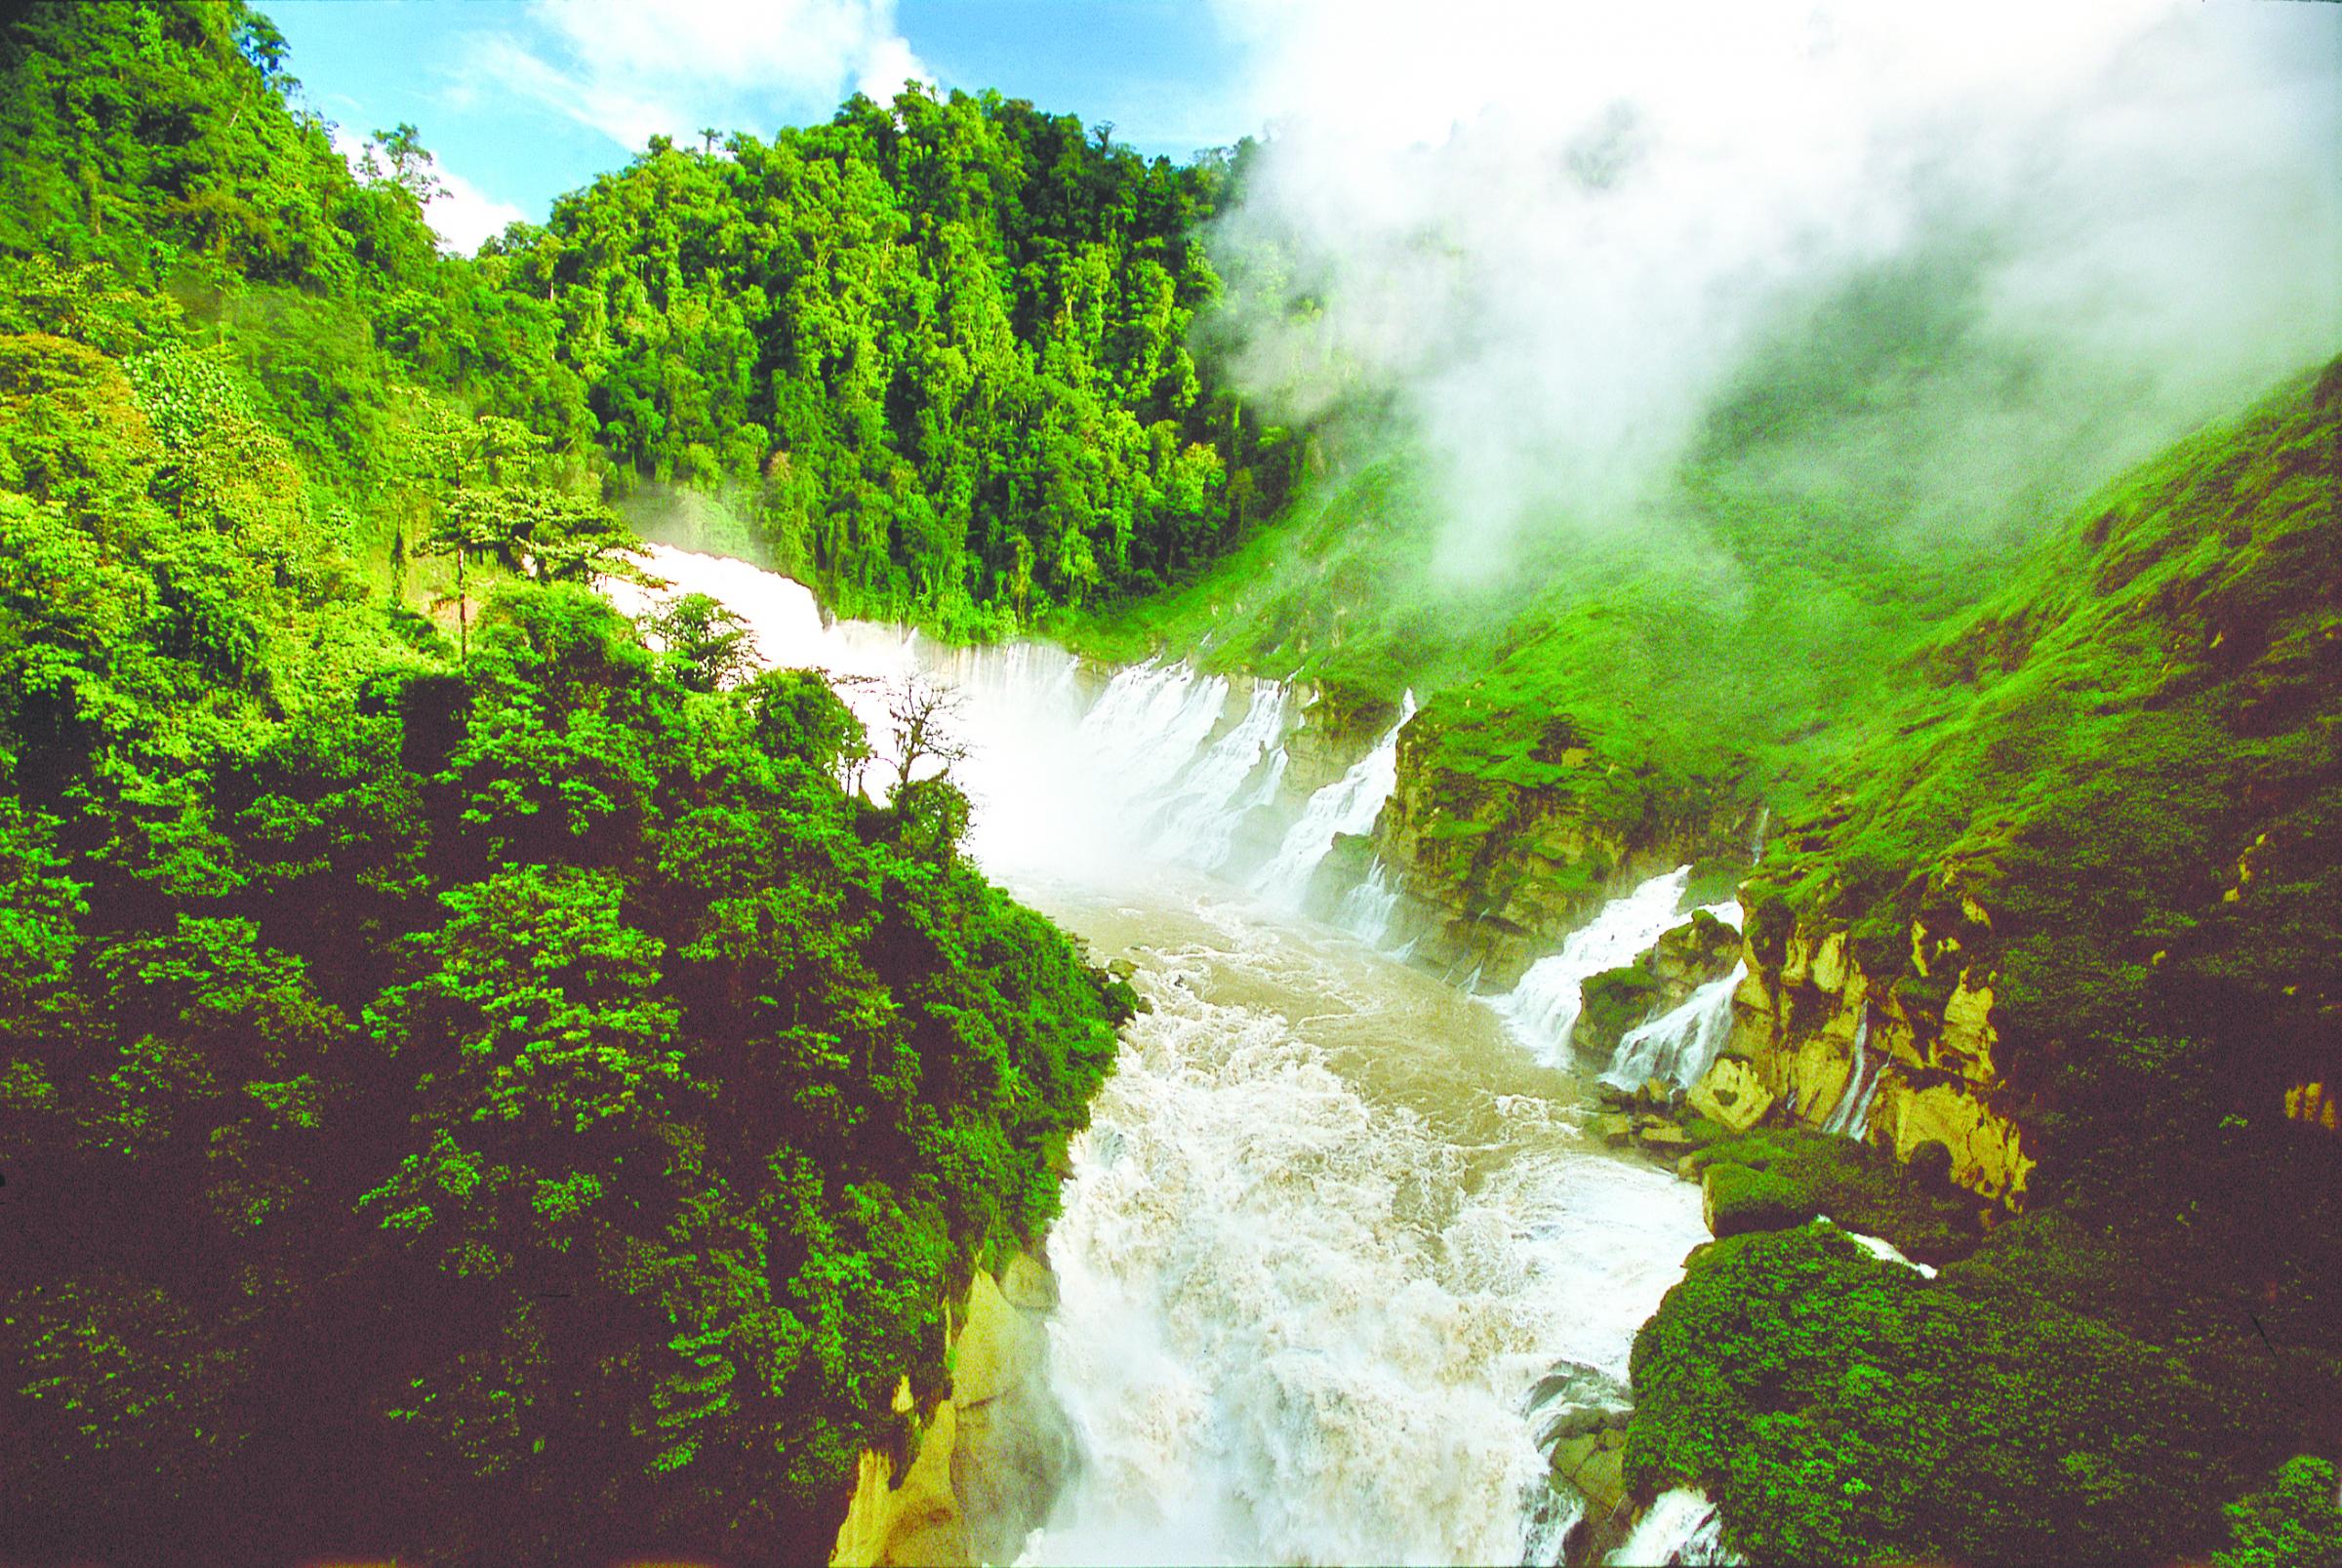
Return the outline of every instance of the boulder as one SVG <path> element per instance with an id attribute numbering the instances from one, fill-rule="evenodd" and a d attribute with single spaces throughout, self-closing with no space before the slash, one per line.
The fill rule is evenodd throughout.
<path id="1" fill-rule="evenodd" d="M 1611 1146 L 1620 1146 L 1632 1143 L 1634 1135 L 1633 1118 L 1626 1113 L 1609 1113 L 1595 1117 L 1592 1124 L 1594 1132 Z"/>
<path id="2" fill-rule="evenodd" d="M 1747 1061 L 1734 1057 L 1720 1057 L 1685 1097 L 1687 1105 L 1697 1113 L 1737 1133 L 1756 1124 L 1771 1106 L 1775 1098 Z"/>
<path id="3" fill-rule="evenodd" d="M 1632 1411 L 1631 1393 L 1624 1385 L 1595 1367 L 1573 1361 L 1560 1361 L 1531 1388 L 1523 1407 L 1535 1426 L 1538 1445 L 1548 1453 L 1557 1470 L 1566 1472 L 1562 1448 L 1583 1437 L 1590 1445 L 1595 1435 L 1621 1427 Z M 1592 1448 L 1569 1450 L 1581 1460 Z"/>
<path id="4" fill-rule="evenodd" d="M 1793 1228 L 1816 1218 L 1817 1211 L 1804 1190 L 1796 1183 L 1773 1173 L 1728 1162 L 1709 1165 L 1702 1175 L 1703 1219 L 1712 1234 L 1718 1238 L 1754 1231 Z"/>

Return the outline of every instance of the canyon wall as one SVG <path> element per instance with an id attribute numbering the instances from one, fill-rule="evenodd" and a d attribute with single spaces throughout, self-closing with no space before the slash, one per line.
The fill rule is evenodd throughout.
<path id="1" fill-rule="evenodd" d="M 898 1390 L 894 1409 L 911 1425 L 909 1465 L 884 1452 L 862 1454 L 855 1491 L 828 1556 L 832 1568 L 888 1568 L 1014 1560 L 1029 1531 L 1041 1524 L 1073 1461 L 1072 1435 L 1046 1389 L 1047 1318 L 1056 1302 L 1055 1279 L 1038 1257 L 1019 1252 L 996 1272 L 978 1271 L 951 1316 L 949 1387 L 925 1413 L 916 1411 L 908 1380 Z"/>

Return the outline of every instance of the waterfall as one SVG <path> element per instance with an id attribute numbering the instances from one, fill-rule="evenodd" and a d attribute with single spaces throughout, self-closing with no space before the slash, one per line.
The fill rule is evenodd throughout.
<path id="1" fill-rule="evenodd" d="M 1846 1088 L 1820 1130 L 1827 1134 L 1851 1137 L 1859 1142 L 1866 1134 L 1871 1106 L 1877 1093 L 1885 1059 L 1882 1053 L 1875 1062 L 1867 1049 L 1871 1026 L 1871 1010 L 1866 1000 L 1860 1013 L 1853 1045 L 1853 1057 Z"/>
<path id="2" fill-rule="evenodd" d="M 1288 907 L 1299 907 L 1312 877 L 1339 835 L 1363 833 L 1370 829 L 1396 783 L 1396 756 L 1399 733 L 1418 709 L 1411 690 L 1404 695 L 1397 721 L 1380 738 L 1375 747 L 1339 780 L 1315 792 L 1267 866 L 1253 879 L 1252 889 Z"/>
<path id="3" fill-rule="evenodd" d="M 1143 802 L 1168 788 L 1188 766 L 1196 749 L 1217 724 L 1229 691 L 1225 679 L 1200 677 L 1186 663 L 1141 665 L 1117 674 L 1080 724 L 1077 742 L 1086 748 L 1097 779 L 1128 804 Z"/>
<path id="4" fill-rule="evenodd" d="M 1688 864 L 1643 882 L 1624 896 L 1609 901 L 1588 924 L 1566 938 L 1559 951 L 1531 965 L 1513 989 L 1492 1003 L 1518 1037 L 1552 1065 L 1568 1065 L 1568 1041 L 1582 1004 L 1581 984 L 1593 975 L 1633 962 L 1680 917 L 1677 912 L 1690 870 Z"/>
<path id="5" fill-rule="evenodd" d="M 1626 1033 L 1600 1079 L 1617 1087 L 1631 1089 L 1658 1077 L 1680 1089 L 1689 1089 L 1714 1064 L 1731 1028 L 1733 994 L 1748 973 L 1743 961 L 1726 975 L 1697 987 L 1678 1007 Z"/>
<path id="6" fill-rule="evenodd" d="M 1232 852 L 1236 827 L 1259 791 L 1246 792 L 1245 784 L 1272 752 L 1271 789 L 1281 771 L 1282 749 L 1278 744 L 1287 720 L 1288 695 L 1279 682 L 1256 682 L 1244 718 L 1205 751 L 1179 779 L 1175 790 L 1161 812 L 1163 824 L 1153 842 L 1157 853 L 1203 870 L 1217 870 Z"/>
<path id="7" fill-rule="evenodd" d="M 1387 943 L 1394 920 L 1399 897 L 1398 890 L 1393 884 L 1379 856 L 1373 863 L 1365 881 L 1346 895 L 1337 914 L 1336 923 L 1373 947 L 1381 947 Z"/>
<path id="8" fill-rule="evenodd" d="M 1733 1562 L 1720 1542 L 1720 1514 L 1718 1508 L 1697 1490 L 1677 1488 L 1659 1494 L 1625 1543 L 1610 1554 L 1607 1561 L 1618 1568 L 1705 1568 Z"/>
<path id="9" fill-rule="evenodd" d="M 951 650 L 893 628 L 823 620 L 805 588 L 739 563 L 654 547 L 650 568 L 684 591 L 707 591 L 749 622 L 763 662 L 894 681 L 921 672 L 966 695 L 960 729 L 972 755 L 952 770 L 975 805 L 968 851 L 986 872 L 1109 957 L 1127 961 L 1149 1008 L 1123 1031 L 1115 1066 L 1076 1139 L 1048 1250 L 1059 1287 L 1045 1378 L 1079 1445 L 1080 1467 L 1025 1552 L 1028 1561 L 1552 1561 L 1577 1506 L 1555 1493 L 1523 1392 L 1561 1355 L 1624 1380 L 1634 1338 L 1705 1236 L 1695 1189 L 1588 1144 L 1495 1014 L 1437 980 L 1148 853 L 1206 859 L 1230 819 L 1277 797 L 1283 698 L 1257 687 L 1235 714 L 1227 684 L 1164 661 L 1117 672 L 1091 700 L 1070 656 L 1032 644 Z M 1309 803 L 1323 824 L 1288 842 L 1301 889 L 1339 832 L 1369 827 L 1395 781 L 1395 729 L 1365 761 Z M 883 743 L 882 685 L 841 691 Z M 646 608 L 656 596 L 611 583 L 621 608 Z M 1662 926 L 1681 894 L 1680 875 L 1665 892 Z"/>

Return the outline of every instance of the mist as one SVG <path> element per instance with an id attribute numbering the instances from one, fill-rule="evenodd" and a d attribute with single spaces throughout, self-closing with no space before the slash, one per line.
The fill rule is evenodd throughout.
<path id="1" fill-rule="evenodd" d="M 1277 419 L 1359 429 L 1413 456 L 1442 514 L 1438 565 L 1464 582 L 1503 573 L 1538 534 L 1662 530 L 1694 469 L 1755 494 L 1814 500 L 1917 543 L 2035 529 L 2096 482 L 2342 346 L 2342 207 L 2333 149 L 2342 143 L 2342 8 L 2321 5 L 1529 7 L 1224 0 L 1224 20 L 1253 44 L 1270 133 L 1212 243 L 1231 289 L 1218 322 L 1242 386 Z"/>

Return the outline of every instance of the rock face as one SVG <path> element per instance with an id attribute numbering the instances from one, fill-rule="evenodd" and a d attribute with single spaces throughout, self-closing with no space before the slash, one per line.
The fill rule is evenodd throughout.
<path id="1" fill-rule="evenodd" d="M 1626 1429 L 1633 1408 L 1628 1388 L 1594 1367 L 1562 1360 L 1538 1382 L 1527 1398 L 1526 1411 L 1536 1427 L 1536 1442 L 1548 1457 L 1554 1481 L 1575 1492 L 1584 1502 L 1584 1512 L 1563 1541 L 1565 1563 L 1576 1564 L 1601 1562 L 1631 1527 L 1634 1509 L 1623 1480 Z"/>
<path id="2" fill-rule="evenodd" d="M 1776 947 L 1753 939 L 1746 945 L 1747 977 L 1734 994 L 1735 1024 L 1720 1060 L 1687 1098 L 1699 1113 L 1738 1129 L 1786 1103 L 1797 1121 L 1808 1127 L 1851 1131 L 1848 1096 L 1870 1095 L 1865 1138 L 1906 1160 L 1927 1144 L 1942 1144 L 1951 1155 L 1951 1180 L 2013 1211 L 2022 1208 L 2027 1181 L 2036 1164 L 2008 1108 L 2015 1098 L 2006 1083 L 1992 975 L 1967 966 L 1958 943 L 1914 926 L 1909 967 L 1881 982 L 1865 971 L 1845 931 L 1788 933 Z"/>
<path id="3" fill-rule="evenodd" d="M 1756 1124 L 1772 1108 L 1777 1097 L 1751 1060 L 1724 1055 L 1686 1094 L 1686 1104 L 1694 1112 L 1739 1133 Z"/>
<path id="4" fill-rule="evenodd" d="M 979 1271 L 972 1282 L 951 1339 L 951 1387 L 920 1424 L 914 1458 L 898 1479 L 891 1456 L 866 1450 L 861 1459 L 856 1488 L 828 1559 L 833 1568 L 888 1568 L 893 1565 L 1007 1561 L 1017 1554 L 1028 1532 L 1041 1522 L 1074 1461 L 1070 1427 L 1048 1394 L 1043 1372 L 1047 1316 L 1056 1303 L 1055 1281 L 1042 1262 L 1019 1253 L 996 1275 Z M 900 1414 L 913 1409 L 908 1379 L 895 1400 Z"/>
<path id="5" fill-rule="evenodd" d="M 1291 809 L 1297 810 L 1317 790 L 1336 782 L 1374 745 L 1400 712 L 1395 701 L 1338 685 L 1320 687 L 1297 686 L 1293 697 L 1300 720 L 1285 732 L 1283 742 L 1287 762 L 1280 792 Z"/>
<path id="6" fill-rule="evenodd" d="M 1552 789 L 1522 788 L 1441 766 L 1434 760 L 1435 737 L 1420 717 L 1399 735 L 1397 785 L 1375 825 L 1375 846 L 1384 863 L 1399 871 L 1410 927 L 1422 930 L 1418 951 L 1438 963 L 1477 965 L 1489 985 L 1506 986 L 1595 907 L 1631 858 L 1624 838 L 1595 823 L 1573 798 Z M 1593 765 L 1581 748 L 1561 754 L 1582 766 Z"/>

